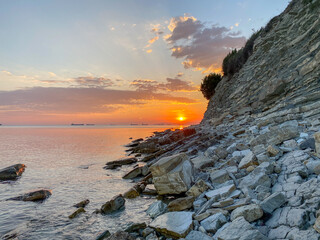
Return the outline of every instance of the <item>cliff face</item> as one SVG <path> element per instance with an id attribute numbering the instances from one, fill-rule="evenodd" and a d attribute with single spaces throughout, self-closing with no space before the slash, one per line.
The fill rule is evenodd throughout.
<path id="1" fill-rule="evenodd" d="M 309 119 L 312 123 L 319 122 L 320 112 L 320 16 L 320 1 L 293 0 L 283 13 L 273 19 L 268 25 L 272 29 L 258 37 L 255 41 L 253 54 L 249 58 L 241 70 L 230 79 L 224 77 L 217 87 L 215 95 L 210 100 L 202 123 L 212 125 L 222 121 L 225 116 L 236 116 L 245 114 L 249 114 L 253 119 L 259 119 L 260 126 L 276 123 L 280 123 L 294 119 L 300 120 L 305 119 Z"/>

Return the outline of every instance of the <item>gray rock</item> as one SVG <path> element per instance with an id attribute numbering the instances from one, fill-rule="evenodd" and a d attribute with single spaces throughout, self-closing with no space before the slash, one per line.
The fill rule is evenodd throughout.
<path id="1" fill-rule="evenodd" d="M 287 239 L 294 240 L 319 240 L 320 236 L 314 229 L 302 230 L 297 229 L 299 228 L 295 228 L 287 234 Z"/>
<path id="2" fill-rule="evenodd" d="M 203 228 L 208 232 L 210 232 L 214 233 L 226 223 L 227 221 L 226 217 L 221 213 L 217 213 L 205 219 L 200 223 Z"/>
<path id="3" fill-rule="evenodd" d="M 251 222 L 255 221 L 255 220 L 259 219 L 263 216 L 263 212 L 259 205 L 254 204 L 250 204 L 245 206 L 239 207 L 232 211 L 230 219 L 232 221 L 241 216 L 245 218 L 246 221 Z"/>
<path id="4" fill-rule="evenodd" d="M 249 151 L 245 156 L 246 157 L 243 157 L 238 166 L 240 170 L 241 169 L 244 169 L 250 166 L 254 165 L 258 165 L 257 161 L 256 160 L 256 156 L 252 153 L 254 152 Z"/>
<path id="5" fill-rule="evenodd" d="M 268 238 L 263 235 L 242 217 L 239 217 L 235 219 L 235 220 L 228 224 L 225 224 L 214 236 L 215 239 L 224 240 L 253 240 L 251 239 L 260 240 L 267 240 Z"/>
<path id="6" fill-rule="evenodd" d="M 190 231 L 191 231 L 193 224 L 192 218 L 193 212 L 169 212 L 159 216 L 151 222 L 149 226 L 167 237 L 179 238 L 183 238 L 187 236 Z"/>
<path id="7" fill-rule="evenodd" d="M 234 184 L 233 184 L 222 187 L 211 191 L 209 191 L 205 194 L 207 198 L 212 199 L 218 200 L 223 197 L 227 197 L 230 193 L 234 191 L 236 188 Z"/>
<path id="8" fill-rule="evenodd" d="M 101 213 L 105 214 L 109 214 L 113 212 L 117 211 L 123 208 L 125 204 L 125 200 L 121 194 L 119 194 L 111 199 L 111 200 L 106 202 L 101 208 Z"/>
<path id="9" fill-rule="evenodd" d="M 314 134 L 315 144 L 315 148 L 316 152 L 318 155 L 319 158 L 320 156 L 320 132 L 318 132 Z"/>
<path id="10" fill-rule="evenodd" d="M 287 217 L 287 223 L 292 227 L 296 227 L 301 228 L 305 227 L 308 222 L 308 214 L 306 210 L 304 209 L 294 209 L 296 208 L 289 210 Z"/>
<path id="11" fill-rule="evenodd" d="M 146 212 L 151 218 L 155 218 L 163 214 L 168 211 L 167 206 L 167 204 L 166 204 L 161 201 L 157 201 L 153 203 L 152 203 L 149 207 Z"/>
<path id="12" fill-rule="evenodd" d="M 212 240 L 214 239 L 205 234 L 199 231 L 191 231 L 187 236 L 185 239 L 188 240 Z"/>
<path id="13" fill-rule="evenodd" d="M 224 182 L 229 180 L 230 179 L 229 174 L 226 170 L 222 169 L 220 170 L 214 171 L 210 176 L 211 182 L 214 183 L 224 183 Z"/>
<path id="14" fill-rule="evenodd" d="M 178 154 L 171 156 L 162 158 L 150 167 L 150 170 L 152 174 L 153 178 L 154 185 L 159 195 L 170 194 L 177 194 L 185 192 L 191 187 L 193 176 L 193 167 L 188 157 L 185 153 L 180 153 L 182 154 Z"/>
<path id="15" fill-rule="evenodd" d="M 280 226 L 274 229 L 271 229 L 268 235 L 268 238 L 271 239 L 286 239 L 287 234 L 291 231 L 291 228 L 287 226 Z"/>
<path id="16" fill-rule="evenodd" d="M 264 212 L 268 213 L 272 213 L 273 211 L 281 206 L 286 202 L 286 198 L 284 194 L 282 193 L 278 193 L 278 192 L 271 195 L 262 202 L 261 203 L 261 208 L 262 208 Z"/>
<path id="17" fill-rule="evenodd" d="M 187 196 L 197 197 L 201 195 L 202 193 L 206 191 L 210 188 L 209 184 L 208 184 L 204 181 L 201 179 L 197 181 L 186 193 Z"/>
<path id="18" fill-rule="evenodd" d="M 21 176 L 24 171 L 26 166 L 23 164 L 17 164 L 1 169 L 0 170 L 0 181 L 12 180 L 16 180 L 19 176 Z"/>
<path id="19" fill-rule="evenodd" d="M 271 180 L 267 174 L 266 174 L 265 170 L 260 168 L 256 168 L 256 169 L 252 171 L 252 172 L 242 179 L 239 185 L 239 188 L 243 189 L 245 188 L 249 188 L 253 189 L 260 185 L 267 187 L 270 187 L 271 185 Z"/>
<path id="20" fill-rule="evenodd" d="M 315 150 L 315 139 L 313 138 L 309 138 L 303 141 L 299 144 L 299 148 L 302 150 L 304 150 L 308 148 L 313 149 L 311 150 Z"/>

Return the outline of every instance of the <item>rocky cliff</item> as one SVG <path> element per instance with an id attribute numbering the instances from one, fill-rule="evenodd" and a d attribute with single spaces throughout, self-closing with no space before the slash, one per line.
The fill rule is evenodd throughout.
<path id="1" fill-rule="evenodd" d="M 319 0 L 313 1 L 293 0 L 283 13 L 271 20 L 267 27 L 268 32 L 264 31 L 255 41 L 254 47 L 254 51 L 241 70 L 231 78 L 226 77 L 218 84 L 215 95 L 210 100 L 202 123 L 214 124 L 229 114 L 233 116 L 249 114 L 252 119 L 259 119 L 261 125 L 267 125 L 271 123 L 280 123 L 288 120 L 297 119 L 307 119 L 314 124 L 319 124 L 320 108 L 320 22 L 319 14 L 320 14 Z"/>

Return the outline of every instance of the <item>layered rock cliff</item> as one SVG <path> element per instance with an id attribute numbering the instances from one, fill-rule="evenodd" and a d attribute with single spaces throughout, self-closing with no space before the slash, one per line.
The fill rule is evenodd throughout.
<path id="1" fill-rule="evenodd" d="M 272 19 L 268 25 L 268 32 L 264 31 L 255 41 L 253 54 L 249 58 L 240 71 L 230 78 L 224 77 L 217 87 L 215 95 L 210 100 L 202 123 L 214 124 L 218 119 L 221 121 L 223 117 L 229 114 L 233 116 L 241 115 L 245 113 L 250 114 L 251 118 L 255 119 L 259 119 L 261 125 L 267 125 L 271 123 L 280 123 L 288 120 L 297 119 L 308 119 L 312 122 L 316 120 L 319 124 L 320 110 L 320 21 L 319 15 L 320 13 L 319 0 L 313 1 L 293 0 L 283 13 Z"/>

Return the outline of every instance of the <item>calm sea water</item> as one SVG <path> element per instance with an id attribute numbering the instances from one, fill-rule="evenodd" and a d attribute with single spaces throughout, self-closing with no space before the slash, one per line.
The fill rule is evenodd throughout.
<path id="1" fill-rule="evenodd" d="M 124 192 L 134 184 L 129 180 L 124 180 L 120 177 L 132 167 L 123 167 L 119 170 L 106 170 L 102 169 L 106 162 L 125 156 L 123 145 L 131 141 L 129 137 L 134 139 L 149 136 L 155 131 L 161 131 L 173 126 L 114 127 L 109 126 L 101 127 L 97 126 L 49 127 L 2 127 L 0 129 L 0 168 L 19 163 L 25 164 L 27 168 L 20 179 L 14 182 L 0 183 L 0 237 L 13 230 L 17 235 L 19 239 L 95 239 L 98 234 L 107 229 L 111 232 L 124 228 L 128 222 L 138 222 L 151 220 L 145 215 L 145 210 L 155 200 L 150 198 L 138 198 L 126 201 L 126 209 L 117 213 L 110 215 L 93 214 L 93 211 L 117 194 Z M 3 200 L 40 188 L 52 189 L 52 196 L 42 203 L 10 201 Z M 86 208 L 87 212 L 72 220 L 67 219 L 69 215 L 76 210 L 72 205 L 85 199 L 90 199 L 90 203 Z"/>

